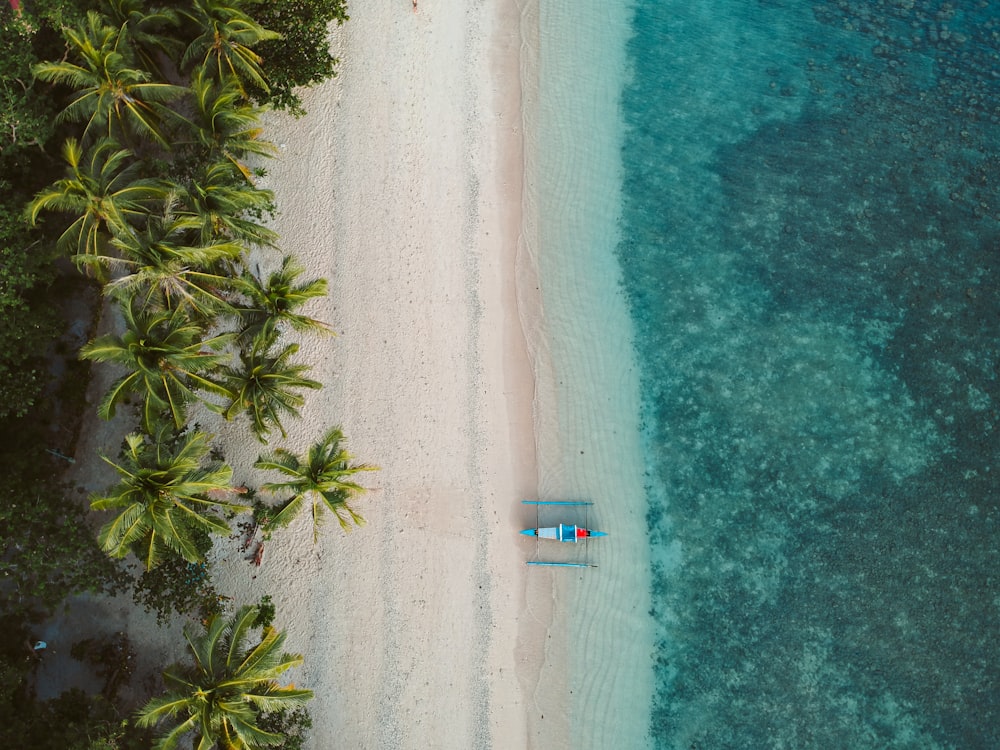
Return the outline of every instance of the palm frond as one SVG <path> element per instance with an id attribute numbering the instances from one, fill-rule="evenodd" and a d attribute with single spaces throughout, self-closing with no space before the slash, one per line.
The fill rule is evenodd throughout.
<path id="1" fill-rule="evenodd" d="M 306 494 L 297 494 L 284 502 L 274 514 L 269 517 L 268 524 L 269 527 L 279 528 L 286 527 L 300 514 L 306 501 Z"/>
<path id="2" fill-rule="evenodd" d="M 99 532 L 98 539 L 101 549 L 112 557 L 123 558 L 128 554 L 131 544 L 141 538 L 149 527 L 148 519 L 145 507 L 140 504 L 136 503 L 126 509 L 116 517 L 103 526 Z M 99 510 L 102 504 L 99 500 L 91 503 L 91 507 Z"/>

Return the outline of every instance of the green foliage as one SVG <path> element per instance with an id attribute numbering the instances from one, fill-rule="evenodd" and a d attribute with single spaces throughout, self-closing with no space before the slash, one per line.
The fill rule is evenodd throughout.
<path id="1" fill-rule="evenodd" d="M 146 216 L 153 202 L 165 197 L 166 191 L 157 181 L 138 177 L 139 164 L 132 159 L 133 154 L 110 138 L 103 138 L 86 148 L 74 138 L 68 138 L 63 145 L 63 156 L 67 165 L 66 176 L 38 193 L 28 206 L 26 214 L 34 226 L 44 210 L 67 213 L 75 218 L 58 239 L 58 248 L 83 255 L 102 252 L 109 237 L 128 231 Z"/>
<path id="2" fill-rule="evenodd" d="M 131 393 L 138 393 L 143 405 L 142 420 L 145 430 L 152 432 L 156 423 L 166 414 L 178 431 L 185 425 L 187 404 L 202 397 L 202 393 L 212 393 L 225 397 L 230 393 L 213 380 L 209 373 L 228 359 L 228 355 L 217 352 L 232 339 L 232 334 L 221 334 L 206 338 L 203 327 L 191 321 L 182 310 L 162 311 L 143 307 L 138 297 L 122 308 L 126 327 L 121 335 L 107 334 L 87 343 L 81 350 L 81 356 L 88 360 L 118 364 L 126 369 L 126 373 L 114 383 L 99 407 L 99 414 L 106 419 L 112 418 L 118 405 Z"/>
<path id="3" fill-rule="evenodd" d="M 219 238 L 247 244 L 273 247 L 279 238 L 276 233 L 261 223 L 265 216 L 273 215 L 275 208 L 273 193 L 267 190 L 260 190 L 247 183 L 242 173 L 231 161 L 225 159 L 203 165 L 195 175 L 183 185 L 177 215 L 197 221 L 200 228 L 200 242 L 205 245 Z"/>
<path id="4" fill-rule="evenodd" d="M 37 61 L 34 48 L 38 36 L 31 31 L 37 22 L 24 15 L 17 16 L 4 3 L 0 8 L 0 418 L 24 416 L 35 401 L 44 383 L 43 363 L 39 355 L 54 338 L 56 331 L 55 317 L 44 295 L 51 273 L 53 254 L 38 234 L 31 232 L 22 217 L 24 203 L 39 183 L 40 166 L 47 160 L 41 148 L 52 135 L 54 112 L 50 101 L 37 94 L 30 69 Z"/>
<path id="5" fill-rule="evenodd" d="M 335 76 L 338 60 L 332 56 L 329 46 L 329 25 L 334 22 L 339 26 L 349 19 L 346 0 L 285 0 L 281 2 L 264 2 L 258 0 L 251 12 L 261 25 L 280 34 L 281 40 L 263 42 L 256 49 L 262 59 L 262 67 L 270 89 L 250 87 L 249 94 L 254 100 L 281 110 L 286 110 L 298 117 L 306 114 L 295 88 L 314 85 Z"/>
<path id="6" fill-rule="evenodd" d="M 102 275 L 116 278 L 105 292 L 124 306 L 127 333 L 92 341 L 85 352 L 90 359 L 123 363 L 130 372 L 116 384 L 101 410 L 107 415 L 132 391 L 145 403 L 144 424 L 151 432 L 166 413 L 174 426 L 152 436 L 131 435 L 121 458 L 110 462 L 119 473 L 119 484 L 94 500 L 95 507 L 121 511 L 101 532 L 101 542 L 116 556 L 139 550 L 148 568 L 134 583 L 133 598 L 163 622 L 175 614 L 196 615 L 208 622 L 205 636 L 189 635 L 196 667 L 167 671 L 168 685 L 176 690 L 184 679 L 196 680 L 206 654 L 226 649 L 229 695 L 237 700 L 204 706 L 196 693 L 178 704 L 150 706 L 152 724 L 167 716 L 198 717 L 203 723 L 182 722 L 172 734 L 233 732 L 237 747 L 301 748 L 311 720 L 301 706 L 312 692 L 277 685 L 272 678 L 301 662 L 301 657 L 279 652 L 285 637 L 270 627 L 276 612 L 268 596 L 224 623 L 219 616 L 225 599 L 214 590 L 203 559 L 211 546 L 209 531 L 229 528 L 220 516 L 202 511 L 216 505 L 244 508 L 218 499 L 231 489 L 228 469 L 206 458 L 207 440 L 197 434 L 172 434 L 184 425 L 184 403 L 208 393 L 225 396 L 211 373 L 225 361 L 220 352 L 237 334 L 219 334 L 218 316 L 253 296 L 244 290 L 246 245 L 273 246 L 279 238 L 263 223 L 275 211 L 272 194 L 254 187 L 255 159 L 273 154 L 273 146 L 261 139 L 260 112 L 246 93 L 269 97 L 267 75 L 275 73 L 274 103 L 302 113 L 292 89 L 332 76 L 335 63 L 326 44 L 326 23 L 347 18 L 343 0 L 296 0 L 259 6 L 291 35 L 295 55 L 249 13 L 245 0 L 195 0 L 163 9 L 146 0 L 31 0 L 19 18 L 0 0 L 0 425 L 15 447 L 0 445 L 6 480 L 0 492 L 0 601 L 6 645 L 0 648 L 0 747 L 123 750 L 143 746 L 144 734 L 122 720 L 106 700 L 72 692 L 45 704 L 33 700 L 27 620 L 42 616 L 73 592 L 121 590 L 128 576 L 96 545 L 79 503 L 56 479 L 49 447 L 67 450 L 65 435 L 53 446 L 54 425 L 14 417 L 28 414 L 46 380 L 44 355 L 58 324 L 48 299 L 57 236 Z M 285 387 L 313 387 L 300 366 L 286 363 L 295 346 L 277 345 L 270 334 L 254 367 L 227 373 L 237 379 L 255 368 Z M 91 644 L 80 653 L 105 676 L 108 697 L 128 670 L 126 650 Z M 294 304 L 263 328 L 323 326 L 294 312 Z M 326 292 L 322 279 L 295 286 L 293 270 L 288 291 L 304 299 Z M 255 394 L 273 392 L 259 377 L 240 399 L 243 407 L 261 401 Z M 272 68 L 263 68 L 258 52 L 267 44 L 275 51 Z M 51 159 L 63 142 L 64 162 Z M 176 85 L 191 75 L 190 91 Z M 298 397 L 278 405 L 295 409 Z M 39 222 L 44 211 L 59 215 Z"/>
<path id="7" fill-rule="evenodd" d="M 277 509 L 254 496 L 252 508 L 252 523 L 247 529 L 248 535 L 252 530 L 253 532 L 260 531 L 263 541 L 269 541 L 274 528 L 271 523 Z"/>
<path id="8" fill-rule="evenodd" d="M 162 215 L 149 215 L 144 230 L 120 234 L 111 241 L 114 254 L 103 256 L 88 256 L 87 261 L 97 266 L 101 275 L 114 268 L 119 274 L 104 285 L 104 293 L 126 307 L 137 301 L 143 309 L 169 312 L 184 309 L 193 321 L 211 321 L 221 312 L 231 310 L 227 294 L 235 284 L 227 270 L 227 263 L 237 261 L 245 249 L 239 244 L 223 240 L 191 245 L 198 224 L 194 220 L 173 216 L 168 205 Z"/>
<path id="9" fill-rule="evenodd" d="M 4 482 L 0 484 L 0 527 L 5 530 L 0 539 L 0 571 L 4 583 L 0 587 L 0 611 L 25 618 L 49 613 L 67 596 L 86 591 L 121 591 L 127 586 L 127 576 L 122 568 L 102 554 L 86 521 L 82 507 L 53 472 L 52 457 L 44 451 L 44 443 L 32 435 L 30 426 L 8 422 L 3 425 L 5 434 L 18 435 L 18 445 L 5 445 L 0 448 L 0 463 L 4 468 Z"/>
<path id="10" fill-rule="evenodd" d="M 270 492 L 291 492 L 292 496 L 283 502 L 277 512 L 270 520 L 270 526 L 285 527 L 309 506 L 313 523 L 314 542 L 318 540 L 319 529 L 325 519 L 325 511 L 331 513 L 346 532 L 354 524 L 360 526 L 366 521 L 347 504 L 351 497 L 364 492 L 364 488 L 348 478 L 360 472 L 378 470 L 373 466 L 351 463 L 353 457 L 342 445 L 344 438 L 341 428 L 332 428 L 320 441 L 312 445 L 303 460 L 283 448 L 261 457 L 255 464 L 255 468 L 278 471 L 286 477 L 285 481 L 264 484 L 262 488 Z"/>
<path id="11" fill-rule="evenodd" d="M 152 6 L 145 0 L 107 0 L 103 4 L 102 10 L 108 14 L 111 26 L 121 29 L 140 67 L 165 81 L 169 76 L 162 72 L 161 61 L 176 60 L 184 46 L 175 34 L 179 23 L 179 16 L 175 9 Z"/>
<path id="12" fill-rule="evenodd" d="M 182 68 L 187 69 L 194 66 L 200 66 L 210 71 L 220 82 L 232 77 L 241 85 L 252 85 L 267 91 L 268 85 L 260 66 L 261 58 L 252 48 L 265 41 L 278 39 L 280 35 L 265 28 L 243 11 L 244 0 L 191 0 L 191 8 L 181 12 L 193 22 L 198 32 L 185 51 L 180 61 Z"/>
<path id="13" fill-rule="evenodd" d="M 233 750 L 245 750 L 278 744 L 282 738 L 281 734 L 263 729 L 258 723 L 261 716 L 301 707 L 312 698 L 312 691 L 278 684 L 276 678 L 302 662 L 302 656 L 282 652 L 286 635 L 266 626 L 258 638 L 254 637 L 255 623 L 260 615 L 258 608 L 247 605 L 228 618 L 217 616 L 208 620 L 203 632 L 186 629 L 185 634 L 193 656 L 193 663 L 172 666 L 163 673 L 168 692 L 161 697 L 150 700 L 139 712 L 138 725 L 151 727 L 167 722 L 168 728 L 154 747 L 165 749 L 175 747 L 182 737 L 193 731 L 200 742 L 197 747 L 210 747 L 214 741 L 225 740 L 225 745 Z"/>
<path id="14" fill-rule="evenodd" d="M 293 364 L 289 360 L 298 350 L 298 344 L 289 344 L 279 351 L 272 351 L 276 336 L 267 341 L 255 341 L 252 347 L 240 352 L 240 365 L 236 367 L 225 367 L 224 374 L 226 385 L 231 393 L 231 403 L 223 413 L 228 420 L 240 413 L 246 413 L 250 418 L 252 430 L 261 442 L 267 443 L 267 436 L 276 428 L 284 438 L 288 436 L 280 420 L 285 415 L 298 416 L 305 397 L 294 391 L 305 388 L 316 389 L 322 387 L 319 382 L 302 376 L 312 367 L 302 364 Z"/>
<path id="15" fill-rule="evenodd" d="M 109 26 L 104 15 L 90 11 L 83 25 L 66 27 L 64 31 L 71 59 L 39 62 L 32 70 L 41 81 L 68 86 L 73 93 L 58 119 L 72 122 L 87 121 L 82 138 L 92 133 L 94 137 L 113 137 L 129 143 L 133 135 L 154 140 L 166 147 L 168 143 L 162 129 L 161 120 L 165 110 L 160 104 L 180 97 L 185 91 L 183 87 L 155 80 L 150 72 L 137 67 L 130 46 L 123 39 L 126 27 Z"/>
<path id="16" fill-rule="evenodd" d="M 39 355 L 55 337 L 57 330 L 56 312 L 45 296 L 51 272 L 52 257 L 31 233 L 20 217 L 7 211 L 4 203 L 0 202 L 0 419 L 25 416 L 33 405 L 44 383 L 44 362 Z M 0 201 L 9 196 L 0 182 Z"/>
<path id="17" fill-rule="evenodd" d="M 32 46 L 33 38 L 32 28 L 27 18 L 13 13 L 8 7 L 0 11 L 0 159 L 8 159 L 27 148 L 40 148 L 52 135 L 54 113 L 51 102 L 44 97 L 38 96 L 33 83 L 32 68 L 37 62 Z"/>
<path id="18" fill-rule="evenodd" d="M 275 618 L 276 612 L 271 595 L 263 595 L 257 607 L 257 616 L 252 624 L 251 628 L 267 628 L 271 626 Z"/>
<path id="19" fill-rule="evenodd" d="M 40 54 L 46 57 L 59 57 L 64 50 L 64 41 L 60 32 L 66 26 L 83 24 L 88 11 L 97 10 L 105 0 L 31 0 L 31 2 L 21 2 L 22 13 L 28 17 L 32 25 L 38 27 L 37 40 L 43 44 Z M 55 35 L 49 38 L 48 34 Z"/>
<path id="20" fill-rule="evenodd" d="M 152 569 L 143 571 L 134 584 L 133 600 L 148 612 L 155 612 L 158 624 L 165 625 L 174 615 L 189 616 L 204 619 L 220 612 L 223 599 L 213 586 L 207 562 L 190 563 L 178 555 L 167 555 L 159 565 Z M 201 555 L 206 556 L 212 545 L 211 537 L 205 532 L 195 531 L 194 542 Z"/>
<path id="21" fill-rule="evenodd" d="M 245 300 L 235 307 L 240 328 L 239 338 L 244 345 L 254 340 L 267 341 L 275 334 L 287 329 L 333 334 L 332 330 L 328 324 L 296 312 L 311 299 L 327 296 L 328 288 L 327 280 L 321 279 L 299 282 L 299 277 L 306 271 L 293 256 L 285 256 L 279 270 L 270 274 L 265 281 L 259 274 L 244 273 L 239 281 L 238 288 Z"/>
<path id="22" fill-rule="evenodd" d="M 201 432 L 172 433 L 169 426 L 163 425 L 152 435 L 128 434 L 119 462 L 104 459 L 119 475 L 119 482 L 103 494 L 93 495 L 90 507 L 95 510 L 114 510 L 118 514 L 103 526 L 98 536 L 103 550 L 113 557 L 121 558 L 134 551 L 149 571 L 171 553 L 181 556 L 188 562 L 199 563 L 205 558 L 196 543 L 196 529 L 208 533 L 229 533 L 229 525 L 211 511 L 218 508 L 242 511 L 250 508 L 221 499 L 232 494 L 230 467 L 203 461 L 209 452 L 209 436 Z"/>
<path id="23" fill-rule="evenodd" d="M 273 144 L 261 138 L 260 114 L 263 110 L 246 101 L 236 80 L 230 77 L 221 82 L 216 80 L 200 65 L 193 73 L 190 86 L 194 101 L 195 111 L 190 123 L 192 134 L 193 158 L 202 163 L 227 159 L 234 165 L 249 183 L 253 183 L 252 172 L 246 161 L 247 156 L 272 157 L 277 151 Z"/>
<path id="24" fill-rule="evenodd" d="M 262 715 L 259 721 L 259 726 L 266 731 L 282 735 L 282 741 L 278 744 L 272 746 L 272 750 L 303 750 L 308 737 L 308 731 L 312 726 L 312 720 L 307 708 L 298 708 L 293 710 L 283 710 Z"/>

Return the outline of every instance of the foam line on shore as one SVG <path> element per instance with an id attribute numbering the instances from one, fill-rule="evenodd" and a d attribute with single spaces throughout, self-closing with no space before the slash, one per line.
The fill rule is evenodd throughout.
<path id="1" fill-rule="evenodd" d="M 653 678 L 650 661 L 654 637 L 650 606 L 649 553 L 639 417 L 639 372 L 632 343 L 632 324 L 620 283 L 621 273 L 615 254 L 619 241 L 622 125 L 618 103 L 627 74 L 625 51 L 631 21 L 630 7 L 591 1 L 549 0 L 524 6 L 531 21 L 521 25 L 533 34 L 533 56 L 523 62 L 524 104 L 526 147 L 523 276 L 538 279 L 541 301 L 534 320 L 526 309 L 525 324 L 535 370 L 539 492 L 545 499 L 584 499 L 596 501 L 592 518 L 611 535 L 588 546 L 598 569 L 579 572 L 557 570 L 543 574 L 549 589 L 529 597 L 529 608 L 552 610 L 537 715 L 528 719 L 539 748 L 648 747 Z"/>

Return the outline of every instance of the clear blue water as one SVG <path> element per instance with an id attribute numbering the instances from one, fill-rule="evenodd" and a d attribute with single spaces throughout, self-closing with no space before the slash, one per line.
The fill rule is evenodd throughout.
<path id="1" fill-rule="evenodd" d="M 1000 482 L 1000 357 L 1000 3 L 966 0 L 637 0 L 628 50 L 629 79 L 622 95 L 624 191 L 618 251 L 642 377 L 642 419 L 650 529 L 655 544 L 652 582 L 658 644 L 650 733 L 657 748 L 1000 748 Z"/>

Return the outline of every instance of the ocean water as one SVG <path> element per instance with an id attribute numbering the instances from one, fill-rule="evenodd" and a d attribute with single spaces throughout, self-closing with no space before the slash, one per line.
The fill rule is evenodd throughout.
<path id="1" fill-rule="evenodd" d="M 1000 280 L 1000 3 L 974 0 L 637 0 L 613 8 L 586 0 L 571 7 L 580 26 L 625 18 L 625 33 L 606 35 L 610 72 L 600 69 L 604 47 L 589 47 L 577 76 L 619 86 L 597 105 L 600 160 L 614 142 L 614 166 L 605 168 L 602 246 L 613 236 L 614 279 L 628 316 L 629 361 L 618 361 L 639 383 L 635 446 L 642 475 L 641 505 L 650 545 L 641 583 L 649 589 L 651 695 L 642 702 L 646 734 L 629 748 L 998 748 L 1000 737 Z M 546 6 L 569 7 L 563 0 L 542 1 L 540 57 L 558 53 L 566 14 L 546 21 Z M 559 234 L 554 218 L 572 212 L 564 195 L 539 222 Z M 587 142 L 574 130 L 562 142 L 578 159 Z M 542 263 L 542 288 L 559 271 Z M 539 109 L 562 104 L 542 95 Z M 603 192 L 593 179 L 584 192 Z"/>
<path id="2" fill-rule="evenodd" d="M 523 258 L 536 276 L 518 281 L 531 302 L 521 310 L 536 372 L 535 424 L 540 496 L 548 500 L 593 500 L 589 515 L 547 512 L 544 524 L 583 522 L 612 536 L 569 550 L 538 544 L 537 554 L 540 559 L 594 563 L 598 570 L 531 569 L 531 584 L 543 584 L 540 600 L 527 599 L 530 614 L 552 610 L 555 618 L 546 639 L 530 646 L 545 653 L 547 666 L 529 710 L 533 746 L 546 750 L 644 747 L 647 743 L 653 679 L 654 642 L 649 555 L 641 446 L 639 368 L 634 356 L 632 325 L 615 251 L 621 240 L 623 120 L 617 115 L 625 74 L 630 15 L 626 6 L 592 0 L 546 0 L 525 6 L 524 27 L 538 34 L 525 40 L 523 90 L 527 166 Z M 538 287 L 542 310 L 525 314 L 537 306 Z M 531 511 L 522 517 L 527 523 L 535 520 Z"/>

